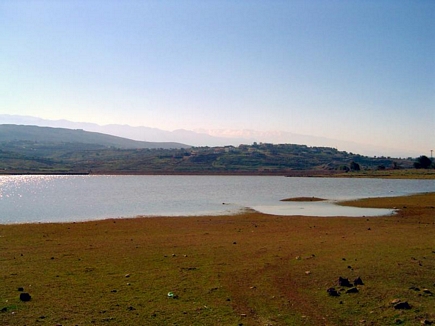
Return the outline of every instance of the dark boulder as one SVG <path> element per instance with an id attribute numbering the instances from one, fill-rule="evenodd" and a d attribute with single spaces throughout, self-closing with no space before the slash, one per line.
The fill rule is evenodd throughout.
<path id="1" fill-rule="evenodd" d="M 423 293 L 429 296 L 432 296 L 434 294 L 428 289 L 423 289 L 423 291 L 422 289 Z"/>
<path id="2" fill-rule="evenodd" d="M 20 300 L 24 302 L 32 300 L 31 299 L 31 297 L 29 293 L 25 292 L 21 293 L 20 294 Z"/>
<path id="3" fill-rule="evenodd" d="M 360 285 L 364 285 L 364 284 L 361 278 L 359 277 L 354 280 L 354 284 L 355 286 Z"/>
<path id="4" fill-rule="evenodd" d="M 357 293 L 360 291 L 355 287 L 353 287 L 349 289 L 345 292 L 348 293 Z"/>
<path id="5" fill-rule="evenodd" d="M 329 288 L 328 287 L 327 292 L 330 296 L 339 296 L 339 294 L 335 288 Z"/>
<path id="6" fill-rule="evenodd" d="M 397 309 L 403 309 L 408 310 L 406 309 L 411 309 L 411 305 L 406 301 L 402 302 L 399 302 L 395 304 L 394 303 L 394 308 Z"/>
<path id="7" fill-rule="evenodd" d="M 349 279 L 341 277 L 339 277 L 338 282 L 339 286 L 349 287 L 353 287 L 354 286 L 350 283 Z"/>

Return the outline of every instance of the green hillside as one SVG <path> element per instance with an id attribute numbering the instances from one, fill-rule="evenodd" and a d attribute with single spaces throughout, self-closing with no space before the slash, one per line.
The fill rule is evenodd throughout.
<path id="1" fill-rule="evenodd" d="M 22 125 L 4 124 L 0 126 L 0 142 L 26 141 L 54 143 L 68 143 L 91 144 L 96 146 L 96 148 L 105 147 L 111 147 L 127 149 L 128 148 L 186 148 L 191 147 L 180 143 L 164 142 L 149 142 L 137 141 L 115 136 L 93 132 L 88 132 L 80 129 L 72 130 L 74 129 L 59 128 L 43 127 L 27 125 Z"/>
<path id="2" fill-rule="evenodd" d="M 355 171 L 367 171 L 412 168 L 414 160 L 385 157 L 371 157 L 350 153 L 327 147 L 313 147 L 291 144 L 261 144 L 215 147 L 163 148 L 162 143 L 154 143 L 138 142 L 103 134 L 86 132 L 82 130 L 75 130 L 26 126 L 0 125 L 0 172 L 4 174 L 17 173 L 69 173 L 154 174 L 247 174 L 280 175 L 321 175 Z M 148 144 L 153 144 L 154 148 L 142 148 Z"/>

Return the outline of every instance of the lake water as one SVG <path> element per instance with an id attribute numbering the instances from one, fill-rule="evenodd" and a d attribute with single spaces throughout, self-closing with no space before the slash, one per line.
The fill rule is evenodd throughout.
<path id="1" fill-rule="evenodd" d="M 348 199 L 385 196 L 394 196 L 435 191 L 435 180 L 348 179 L 344 178 L 294 178 L 263 176 L 35 176 L 0 176 L 0 224 L 39 222 L 64 222 L 139 216 L 180 216 L 208 214 L 212 215 L 231 214 L 247 208 L 270 214 L 285 215 L 350 216 L 370 216 L 392 214 L 392 210 L 358 209 L 334 205 L 334 201 Z M 326 198 L 328 202 L 280 202 L 281 199 L 300 196 Z"/>

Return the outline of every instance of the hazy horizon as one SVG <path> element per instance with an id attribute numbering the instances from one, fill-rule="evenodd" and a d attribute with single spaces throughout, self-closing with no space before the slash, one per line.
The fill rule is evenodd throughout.
<path id="1" fill-rule="evenodd" d="M 2 33 L 0 40 L 0 114 L 32 116 L 44 119 L 95 123 L 99 125 L 122 124 L 172 131 L 179 129 L 206 132 L 210 136 L 247 139 L 263 135 L 265 143 L 270 139 L 289 139 L 291 134 L 350 143 L 361 144 L 368 148 L 387 148 L 409 153 L 428 154 L 435 146 L 435 1 L 300 1 L 149 1 L 80 0 L 52 1 L 7 1 L 0 2 L 0 26 Z"/>
<path id="2" fill-rule="evenodd" d="M 59 120 L 49 120 L 31 116 L 9 115 L 0 114 L 0 124 L 34 125 L 38 126 L 47 127 L 75 129 L 82 129 L 86 131 L 98 132 L 139 141 L 156 142 L 176 142 L 194 146 L 238 146 L 242 144 L 250 145 L 254 142 L 280 144 L 286 143 L 311 146 L 336 148 L 341 151 L 345 151 L 368 156 L 380 156 L 401 158 L 412 157 L 417 157 L 421 155 L 425 155 L 429 156 L 429 153 L 423 153 L 416 151 L 408 151 L 401 149 L 371 145 L 367 145 L 356 142 L 342 141 L 335 139 L 305 135 L 276 131 L 267 132 L 254 130 L 232 130 L 228 129 L 214 130 L 190 130 L 182 129 L 169 131 L 145 126 L 132 126 L 124 124 L 117 124 L 101 125 L 89 122 L 81 122 L 71 121 L 63 119 Z"/>

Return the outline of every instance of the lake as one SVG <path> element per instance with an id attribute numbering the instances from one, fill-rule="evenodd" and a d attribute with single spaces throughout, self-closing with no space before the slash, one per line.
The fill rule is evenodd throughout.
<path id="1" fill-rule="evenodd" d="M 176 216 L 233 214 L 247 208 L 270 214 L 283 215 L 348 216 L 371 216 L 391 214 L 391 210 L 349 208 L 334 205 L 334 201 L 359 198 L 386 196 L 394 196 L 435 191 L 435 180 L 352 179 L 348 178 L 293 178 L 266 176 L 87 176 L 40 176 L 27 175 L 23 176 L 0 176 L 0 224 L 46 222 L 65 222 L 127 217 L 144 216 Z M 328 199 L 327 202 L 283 202 L 279 200 L 291 197 L 318 197 Z"/>

